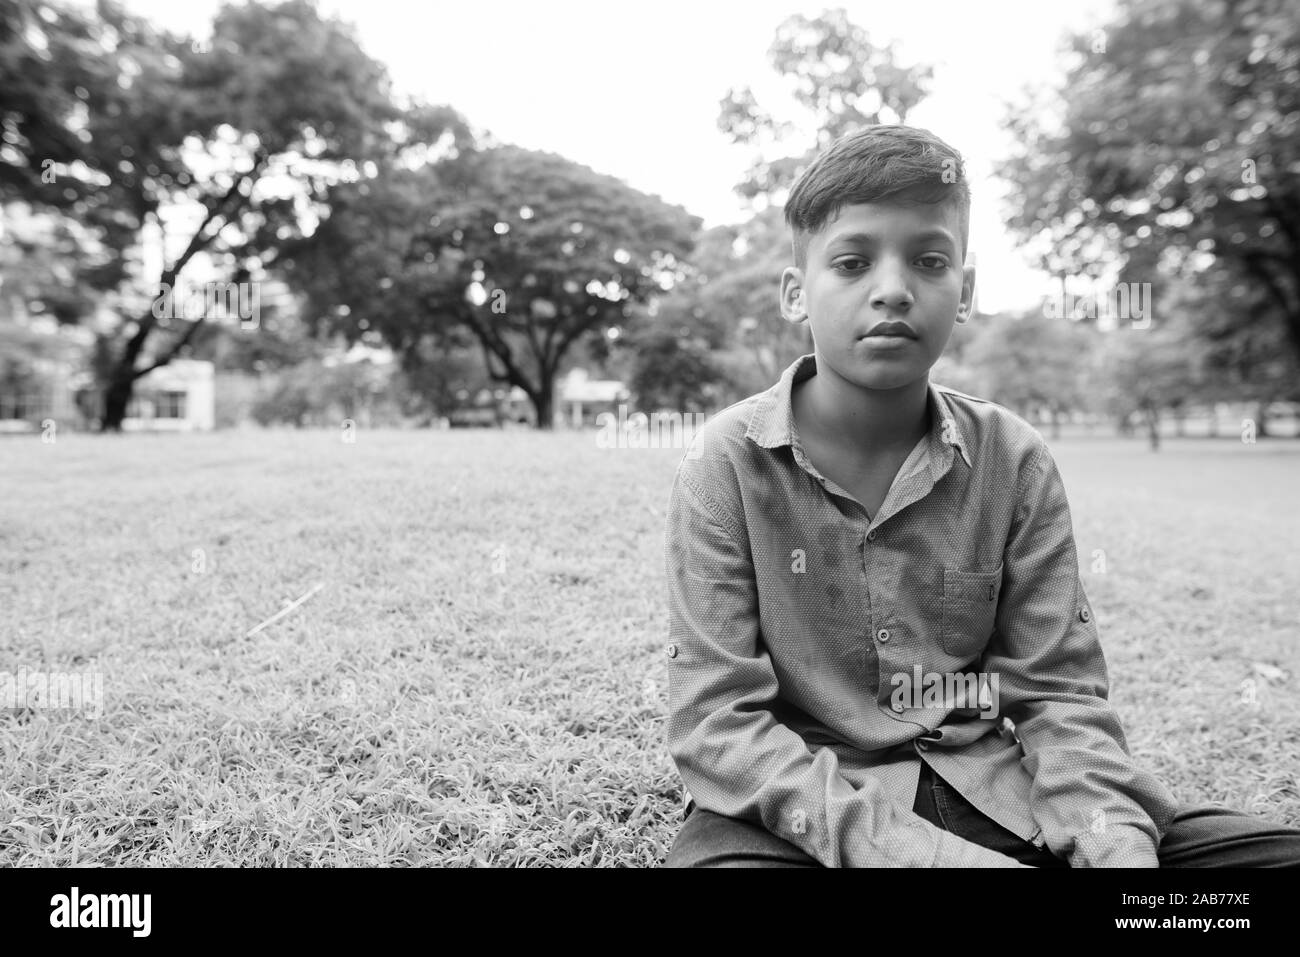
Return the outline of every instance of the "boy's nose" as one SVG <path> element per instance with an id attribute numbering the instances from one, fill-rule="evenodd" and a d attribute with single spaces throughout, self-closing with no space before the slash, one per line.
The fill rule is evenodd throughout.
<path id="1" fill-rule="evenodd" d="M 907 287 L 907 283 L 900 281 L 887 281 L 881 280 L 871 294 L 871 306 L 880 309 L 907 309 L 917 300 Z"/>
<path id="2" fill-rule="evenodd" d="M 875 308 L 887 310 L 907 310 L 915 301 L 907 283 L 905 272 L 900 266 L 883 263 L 877 267 L 876 283 L 871 296 L 871 305 Z"/>

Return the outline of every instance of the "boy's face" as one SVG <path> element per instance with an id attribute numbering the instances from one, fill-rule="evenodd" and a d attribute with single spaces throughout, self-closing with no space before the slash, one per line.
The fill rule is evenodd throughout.
<path id="1" fill-rule="evenodd" d="M 781 281 L 782 314 L 791 322 L 810 322 L 820 372 L 825 366 L 847 381 L 866 389 L 898 389 L 924 377 L 945 348 L 955 321 L 966 321 L 974 292 L 974 267 L 963 267 L 959 212 L 953 205 L 872 203 L 846 206 L 818 232 L 808 237 L 805 268 L 787 267 Z"/>

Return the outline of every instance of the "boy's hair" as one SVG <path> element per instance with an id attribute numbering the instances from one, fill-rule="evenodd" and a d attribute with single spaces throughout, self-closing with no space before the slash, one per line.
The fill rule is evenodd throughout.
<path id="1" fill-rule="evenodd" d="M 792 246 L 797 267 L 805 268 L 809 234 L 820 231 L 845 205 L 885 202 L 953 205 L 960 211 L 961 253 L 965 256 L 969 230 L 970 190 L 960 153 L 927 130 L 900 125 L 874 125 L 846 134 L 817 156 L 792 187 L 783 215 L 792 232 Z"/>

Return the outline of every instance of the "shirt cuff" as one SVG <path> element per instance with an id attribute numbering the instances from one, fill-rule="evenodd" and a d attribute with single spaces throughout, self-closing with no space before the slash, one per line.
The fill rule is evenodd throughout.
<path id="1" fill-rule="evenodd" d="M 1072 868 L 1159 868 L 1157 845 L 1142 829 L 1134 825 L 1112 825 L 1099 832 L 1086 832 L 1076 837 L 1074 849 L 1070 856 L 1070 863 Z"/>

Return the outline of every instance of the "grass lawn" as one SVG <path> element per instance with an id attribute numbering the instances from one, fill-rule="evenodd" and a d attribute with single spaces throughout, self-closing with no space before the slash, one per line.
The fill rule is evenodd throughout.
<path id="1" fill-rule="evenodd" d="M 681 819 L 681 786 L 663 744 L 666 677 L 662 517 L 680 450 L 600 450 L 593 433 L 363 432 L 349 445 L 337 433 L 308 431 L 112 437 L 61 435 L 53 446 L 25 437 L 0 441 L 0 671 L 102 671 L 105 713 L 96 721 L 71 711 L 0 711 L 0 865 L 388 865 L 653 865 L 664 857 Z M 1210 800 L 1300 826 L 1300 686 L 1298 441 L 1171 440 L 1155 455 L 1143 443 L 1076 439 L 1052 445 L 1069 490 L 1084 577 L 1111 665 L 1112 695 L 1134 752 L 1184 800 Z M 320 585 L 302 604 L 249 638 L 248 631 Z"/>

